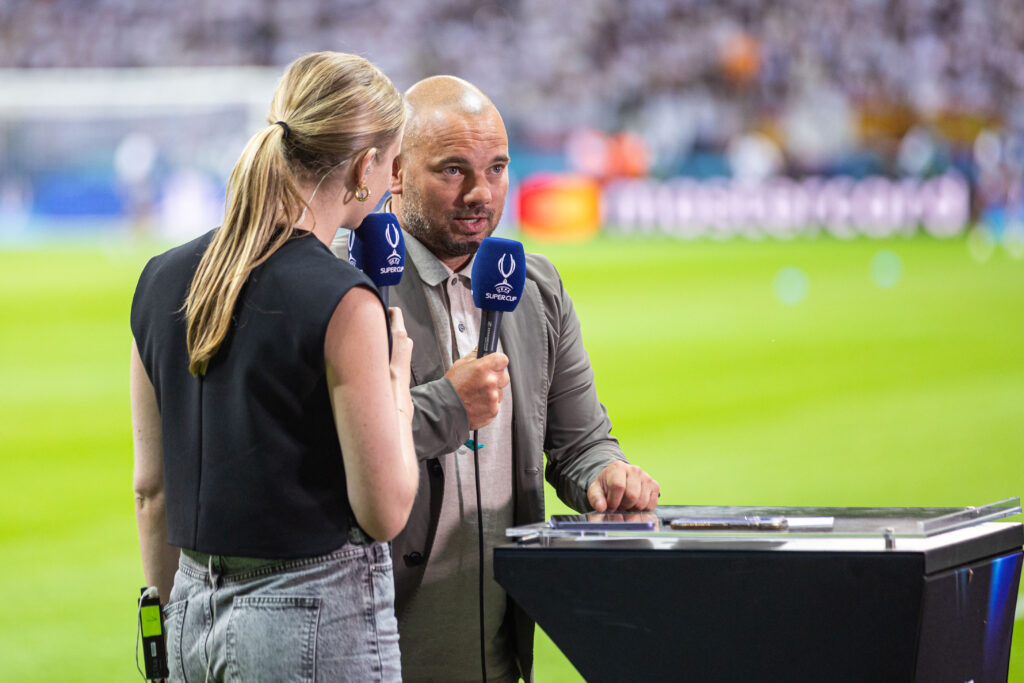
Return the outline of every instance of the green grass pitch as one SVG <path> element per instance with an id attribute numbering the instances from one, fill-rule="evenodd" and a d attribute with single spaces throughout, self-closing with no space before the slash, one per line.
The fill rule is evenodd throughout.
<path id="1" fill-rule="evenodd" d="M 666 503 L 758 505 L 947 506 L 978 504 L 1024 493 L 1024 260 L 1001 247 L 929 239 L 688 242 L 607 237 L 586 245 L 526 245 L 547 254 L 559 268 L 579 312 L 601 395 L 627 455 L 659 479 Z M 17 248 L 0 253 L 0 681 L 134 681 L 135 598 L 142 580 L 133 519 L 130 428 L 127 386 L 130 299 L 139 270 L 158 246 L 104 243 L 84 246 Z M 564 658 L 539 632 L 536 674 L 540 683 L 581 680 Z M 1024 681 L 1024 648 L 1017 633 L 1010 680 Z M 564 510 L 551 494 L 548 514 Z"/>

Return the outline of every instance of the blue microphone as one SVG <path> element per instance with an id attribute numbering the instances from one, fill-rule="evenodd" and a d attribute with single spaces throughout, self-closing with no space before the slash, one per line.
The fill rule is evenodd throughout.
<path id="1" fill-rule="evenodd" d="M 475 255 L 471 273 L 472 294 L 475 306 L 481 309 L 479 338 L 476 357 L 481 358 L 496 351 L 499 339 L 499 328 L 503 313 L 513 311 L 519 303 L 525 287 L 526 265 L 523 245 L 517 241 L 494 237 L 485 237 Z M 481 680 L 487 680 L 484 628 L 484 569 L 485 545 L 483 530 L 479 456 L 479 431 L 474 429 L 471 440 L 465 444 L 473 448 L 478 530 L 479 565 L 478 582 L 479 604 Z"/>
<path id="2" fill-rule="evenodd" d="M 525 252 L 522 244 L 517 241 L 495 237 L 484 238 L 475 256 L 471 274 L 471 280 L 474 303 L 481 311 L 480 333 L 478 345 L 477 356 L 481 357 L 496 352 L 502 313 L 513 311 L 519 303 L 525 286 L 526 272 Z"/>
<path id="3" fill-rule="evenodd" d="M 370 213 L 350 236 L 349 260 L 353 263 L 353 257 L 363 271 L 379 289 L 386 307 L 388 304 L 388 287 L 396 285 L 400 282 L 403 273 L 406 252 L 403 234 L 396 216 L 392 213 Z"/>

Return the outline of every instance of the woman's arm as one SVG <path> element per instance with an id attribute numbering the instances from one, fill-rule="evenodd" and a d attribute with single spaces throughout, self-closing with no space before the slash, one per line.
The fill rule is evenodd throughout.
<path id="1" fill-rule="evenodd" d="M 325 340 L 325 355 L 328 385 L 346 472 L 348 498 L 360 526 L 375 539 L 385 541 L 397 535 L 405 525 L 418 487 L 418 467 L 413 444 L 411 424 L 413 409 L 409 389 L 409 366 L 412 346 L 399 309 L 390 309 L 393 351 L 389 362 L 385 323 L 377 296 L 365 288 L 355 287 L 345 294 L 331 318 Z"/>
<path id="2" fill-rule="evenodd" d="M 130 385 L 134 454 L 133 482 L 137 523 L 144 575 L 147 585 L 157 585 L 162 603 L 167 603 L 179 557 L 179 548 L 168 545 L 164 495 L 161 421 L 154 389 L 142 362 L 136 343 L 133 338 L 130 368 Z"/>

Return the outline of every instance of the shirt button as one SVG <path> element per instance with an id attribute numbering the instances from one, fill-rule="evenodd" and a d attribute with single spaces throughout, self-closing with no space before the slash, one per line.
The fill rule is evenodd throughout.
<path id="1" fill-rule="evenodd" d="M 465 323 L 460 322 L 458 325 L 458 331 L 461 332 L 465 332 L 466 328 L 464 324 Z"/>
<path id="2" fill-rule="evenodd" d="M 453 277 L 450 282 L 451 286 L 453 286 L 453 287 L 457 285 L 458 281 L 457 277 Z"/>

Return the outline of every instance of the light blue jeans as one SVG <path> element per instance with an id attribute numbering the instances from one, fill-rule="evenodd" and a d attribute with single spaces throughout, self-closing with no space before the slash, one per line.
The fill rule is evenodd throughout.
<path id="1" fill-rule="evenodd" d="M 373 542 L 366 545 L 348 544 L 325 556 L 288 560 L 274 560 L 206 555 L 184 549 L 164 614 L 171 682 L 203 683 L 209 662 L 211 681 L 277 682 L 282 681 L 401 681 L 397 623 L 394 613 L 393 569 L 389 545 Z"/>

